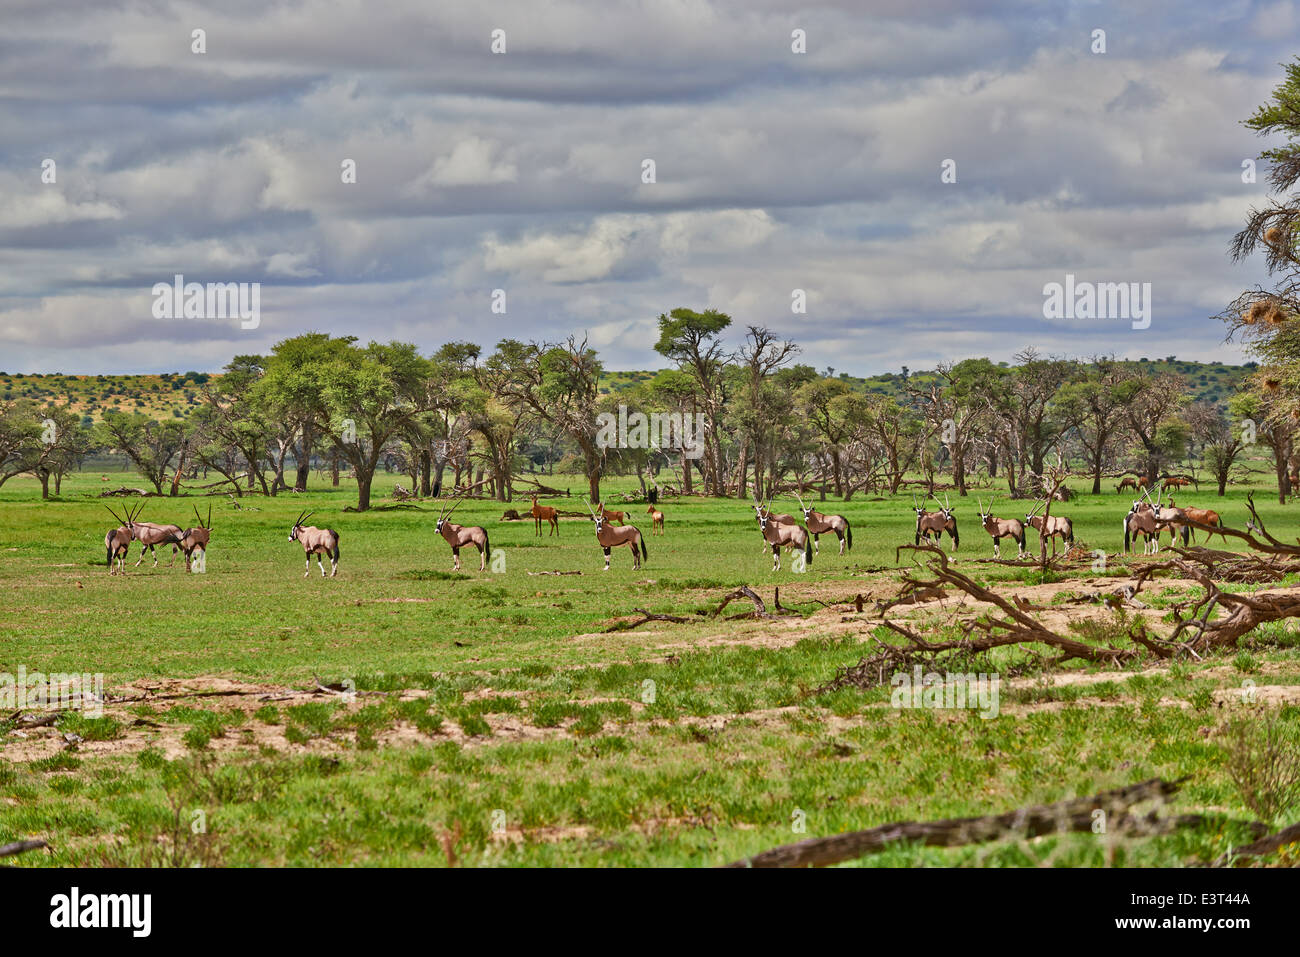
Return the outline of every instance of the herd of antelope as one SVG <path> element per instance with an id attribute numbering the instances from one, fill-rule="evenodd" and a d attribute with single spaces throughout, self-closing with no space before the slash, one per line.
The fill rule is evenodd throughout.
<path id="1" fill-rule="evenodd" d="M 137 567 L 152 553 L 154 569 L 158 566 L 157 548 L 172 545 L 170 568 L 178 551 L 183 554 L 187 571 L 192 569 L 196 554 L 205 560 L 212 528 L 210 507 L 205 520 L 194 508 L 196 525 L 189 528 L 138 521 L 143 504 L 125 510 L 125 518 L 108 509 L 120 525 L 105 535 L 106 562 L 111 574 L 123 573 L 131 544 L 139 541 L 141 549 Z M 852 525 L 844 515 L 820 513 L 796 494 L 803 522 L 792 514 L 771 512 L 772 500 L 752 499 L 764 551 L 771 549 L 774 571 L 780 571 L 783 549 L 802 556 L 796 570 L 811 564 L 820 547 L 820 534 L 835 534 L 841 556 L 853 547 Z M 1158 552 L 1163 531 L 1189 545 L 1196 524 L 1210 527 L 1223 537 L 1221 516 L 1214 510 L 1175 506 L 1172 494 L 1164 501 L 1169 486 L 1162 487 L 1154 502 L 1149 499 L 1155 485 L 1143 491 L 1123 518 L 1124 554 L 1141 537 L 1144 541 L 1144 555 Z M 980 524 L 992 540 L 994 559 L 1000 559 L 1001 540 L 1010 538 L 1017 546 L 1017 559 L 1027 556 L 1027 529 L 1038 531 L 1040 550 L 1050 541 L 1055 556 L 1058 538 L 1065 548 L 1074 544 L 1073 524 L 1069 517 L 1045 514 L 1046 499 L 1039 500 L 1023 519 L 995 517 L 992 499 L 987 505 L 978 497 Z M 604 571 L 610 568 L 612 549 L 627 545 L 632 554 L 632 569 L 639 569 L 648 556 L 644 534 L 627 520 L 627 512 L 607 509 L 602 501 L 594 506 L 584 498 L 604 560 Z M 451 547 L 454 571 L 461 571 L 460 548 L 472 545 L 480 556 L 480 571 L 485 571 L 492 556 L 488 532 L 484 527 L 457 525 L 450 518 L 468 494 L 467 490 L 442 506 L 433 529 Z M 301 543 L 305 557 L 305 577 L 310 576 L 310 562 L 314 554 L 322 576 L 326 576 L 323 560 L 327 555 L 331 562 L 329 577 L 337 577 L 340 552 L 338 531 L 304 525 L 313 512 L 302 512 L 290 528 L 289 540 Z M 961 542 L 955 510 L 946 495 L 933 511 L 913 495 L 914 544 L 940 544 L 947 533 L 954 553 Z M 534 494 L 530 513 L 539 537 L 545 522 L 551 535 L 559 536 L 558 509 L 541 505 Z M 665 515 L 653 504 L 646 510 L 651 519 L 651 534 L 664 535 Z"/>

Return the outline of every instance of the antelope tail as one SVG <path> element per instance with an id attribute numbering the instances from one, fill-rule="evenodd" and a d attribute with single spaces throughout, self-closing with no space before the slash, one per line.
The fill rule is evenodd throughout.
<path id="1" fill-rule="evenodd" d="M 491 554 L 490 541 L 487 530 L 484 528 L 484 557 L 485 561 L 491 561 Z"/>
<path id="2" fill-rule="evenodd" d="M 954 549 L 959 548 L 959 537 L 958 526 L 955 518 L 953 519 L 952 534 Z"/>
<path id="3" fill-rule="evenodd" d="M 642 559 L 648 559 L 648 554 L 645 542 L 645 538 L 638 529 L 637 531 L 640 547 Z"/>
<path id="4" fill-rule="evenodd" d="M 805 541 L 805 559 L 807 565 L 811 565 L 813 560 L 813 555 L 812 536 L 806 536 Z"/>
<path id="5" fill-rule="evenodd" d="M 852 534 L 851 525 L 846 519 L 845 523 L 846 527 L 846 539 L 847 549 L 851 551 L 852 545 Z"/>
<path id="6" fill-rule="evenodd" d="M 112 568 L 113 556 L 113 550 L 111 545 L 106 547 L 107 555 L 106 563 L 108 567 Z"/>
<path id="7" fill-rule="evenodd" d="M 1124 531 L 1124 550 L 1126 554 L 1129 551 L 1130 547 L 1130 537 L 1129 516 L 1126 516 L 1123 523 Z"/>
<path id="8" fill-rule="evenodd" d="M 332 560 L 336 563 L 338 563 L 340 556 L 340 538 L 339 533 L 332 529 L 328 529 L 334 537 L 334 546 L 331 553 Z"/>
<path id="9" fill-rule="evenodd" d="M 1073 532 L 1072 521 L 1067 519 L 1067 534 L 1065 538 L 1066 543 L 1073 544 L 1074 540 Z"/>

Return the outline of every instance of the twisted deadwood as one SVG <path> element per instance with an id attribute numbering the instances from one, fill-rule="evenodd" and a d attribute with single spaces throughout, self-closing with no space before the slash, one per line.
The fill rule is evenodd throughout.
<path id="1" fill-rule="evenodd" d="M 1202 815 L 1182 815 L 1166 818 L 1157 817 L 1154 811 L 1139 816 L 1128 813 L 1130 807 L 1152 800 L 1163 802 L 1179 790 L 1186 777 L 1173 781 L 1156 778 L 1085 797 L 1026 807 L 996 815 L 949 819 L 927 822 L 899 822 L 823 838 L 814 838 L 774 848 L 725 866 L 729 867 L 799 867 L 831 865 L 884 850 L 903 842 L 919 842 L 925 845 L 946 847 L 993 841 L 1011 837 L 1029 838 L 1055 833 L 1092 831 L 1095 823 L 1094 811 L 1104 810 L 1106 833 L 1145 835 L 1165 833 L 1178 826 L 1197 825 L 1207 821 Z"/>
<path id="2" fill-rule="evenodd" d="M 968 637 L 955 641 L 933 643 L 927 641 L 911 630 L 893 622 L 885 621 L 885 626 L 908 639 L 914 649 L 934 652 L 959 649 L 971 652 L 979 652 L 1002 646 L 1024 642 L 1045 644 L 1063 653 L 1054 663 L 1076 658 L 1099 663 L 1115 664 L 1130 660 L 1138 655 L 1134 649 L 1123 649 L 1112 646 L 1100 647 L 1050 631 L 1012 601 L 997 594 L 950 567 L 947 553 L 934 545 L 904 545 L 899 548 L 933 554 L 928 566 L 936 578 L 932 581 L 922 581 L 905 574 L 905 583 L 913 583 L 919 587 L 933 587 L 945 583 L 955 586 L 978 600 L 992 604 L 1004 612 L 1004 618 L 984 617 L 970 623 L 967 633 L 977 630 L 984 633 L 984 637 Z"/>

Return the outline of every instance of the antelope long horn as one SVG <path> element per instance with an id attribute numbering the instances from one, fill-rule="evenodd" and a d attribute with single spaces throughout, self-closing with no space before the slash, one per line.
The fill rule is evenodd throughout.
<path id="1" fill-rule="evenodd" d="M 119 522 L 119 525 L 124 525 L 127 523 L 123 519 L 106 504 L 104 506 L 110 513 L 115 520 Z"/>
<path id="2" fill-rule="evenodd" d="M 204 527 L 210 530 L 212 526 L 211 523 L 211 510 L 212 508 L 210 504 L 207 513 L 207 523 Z"/>

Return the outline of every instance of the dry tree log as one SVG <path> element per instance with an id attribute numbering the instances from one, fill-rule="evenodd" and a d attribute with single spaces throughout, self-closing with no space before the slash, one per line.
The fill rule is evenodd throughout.
<path id="1" fill-rule="evenodd" d="M 32 850 L 49 847 L 48 842 L 42 839 L 30 839 L 15 842 L 3 845 L 0 845 L 0 858 L 15 856 Z"/>
<path id="2" fill-rule="evenodd" d="M 1245 863 L 1244 859 L 1262 856 L 1276 852 L 1283 847 L 1300 841 L 1300 822 L 1261 838 L 1249 844 L 1238 847 L 1223 855 L 1213 863 L 1214 867 L 1234 866 Z"/>
<path id="3" fill-rule="evenodd" d="M 1106 832 L 1145 835 L 1165 833 L 1177 826 L 1196 825 L 1208 820 L 1200 815 L 1157 817 L 1154 811 L 1139 815 L 1129 813 L 1130 807 L 1153 800 L 1162 802 L 1178 791 L 1184 779 L 1173 781 L 1154 778 L 1145 781 L 1085 797 L 1026 807 L 996 815 L 923 822 L 900 822 L 824 838 L 814 838 L 774 848 L 725 866 L 732 867 L 798 867 L 831 865 L 887 849 L 901 842 L 918 842 L 930 846 L 955 846 L 993 841 L 1011 837 L 1029 838 L 1047 834 L 1093 830 L 1098 809 L 1106 814 Z"/>

